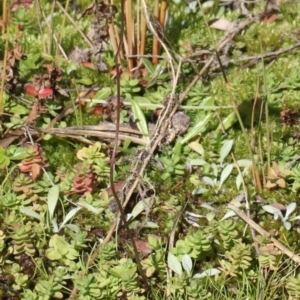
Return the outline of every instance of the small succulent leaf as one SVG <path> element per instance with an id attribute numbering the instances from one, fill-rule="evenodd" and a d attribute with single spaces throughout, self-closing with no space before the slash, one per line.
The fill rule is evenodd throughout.
<path id="1" fill-rule="evenodd" d="M 212 118 L 213 114 L 209 113 L 210 114 L 207 114 L 205 118 L 199 122 L 193 127 L 191 129 L 184 137 L 181 141 L 181 144 L 184 144 L 194 137 L 202 132 L 204 128 L 210 120 Z"/>
<path id="2" fill-rule="evenodd" d="M 76 207 L 69 211 L 64 220 L 60 226 L 59 231 L 68 223 L 70 219 L 74 217 L 78 211 L 82 209 L 81 207 Z"/>
<path id="3" fill-rule="evenodd" d="M 182 258 L 182 265 L 184 269 L 188 275 L 191 275 L 191 273 L 193 265 L 191 257 L 187 254 L 184 254 Z"/>
<path id="4" fill-rule="evenodd" d="M 52 248 L 48 249 L 46 251 L 46 257 L 50 260 L 58 260 L 62 258 L 61 254 L 54 249 Z"/>
<path id="5" fill-rule="evenodd" d="M 137 79 L 133 79 L 129 81 L 129 85 L 132 87 L 137 86 L 139 84 L 139 80 Z"/>
<path id="6" fill-rule="evenodd" d="M 293 213 L 293 212 L 296 208 L 297 204 L 294 202 L 292 203 L 290 203 L 286 208 L 285 218 L 287 219 L 290 214 Z"/>
<path id="7" fill-rule="evenodd" d="M 181 276 L 182 274 L 182 268 L 181 264 L 175 255 L 170 252 L 168 254 L 168 267 L 177 274 Z"/>
<path id="8" fill-rule="evenodd" d="M 225 158 L 226 158 L 231 151 L 232 150 L 233 142 L 235 141 L 231 140 L 226 140 L 222 147 L 220 151 L 220 162 L 222 165 Z"/>
<path id="9" fill-rule="evenodd" d="M 209 269 L 201 273 L 198 273 L 193 276 L 193 278 L 201 278 L 210 276 L 214 276 L 221 273 L 221 271 L 220 270 L 215 268 L 210 268 L 212 269 Z"/>
<path id="10" fill-rule="evenodd" d="M 190 165 L 195 166 L 202 166 L 206 164 L 207 162 L 202 159 L 193 159 L 189 160 Z"/>
<path id="11" fill-rule="evenodd" d="M 236 213 L 233 211 L 231 210 L 227 212 L 221 220 L 221 221 L 225 220 L 234 216 L 236 216 Z"/>
<path id="12" fill-rule="evenodd" d="M 221 187 L 226 180 L 230 175 L 232 171 L 234 166 L 233 164 L 230 164 L 226 166 L 223 170 L 221 174 L 219 185 L 219 188 L 221 188 Z"/>
<path id="13" fill-rule="evenodd" d="M 68 224 L 64 226 L 67 228 L 68 228 L 76 233 L 80 232 L 80 229 L 78 225 L 72 224 Z"/>
<path id="14" fill-rule="evenodd" d="M 30 208 L 28 207 L 20 207 L 20 212 L 26 215 L 34 218 L 40 221 L 41 223 L 43 220 L 42 216 Z"/>
<path id="15" fill-rule="evenodd" d="M 49 190 L 47 200 L 48 207 L 50 219 L 51 220 L 53 219 L 54 213 L 59 197 L 59 186 L 57 185 L 53 185 Z"/>
<path id="16" fill-rule="evenodd" d="M 131 100 L 133 115 L 136 122 L 137 126 L 141 132 L 145 134 L 149 134 L 149 132 L 147 122 L 145 116 L 137 102 L 133 100 Z M 150 137 L 148 136 L 143 136 L 143 139 L 147 140 L 145 141 L 150 141 Z"/>

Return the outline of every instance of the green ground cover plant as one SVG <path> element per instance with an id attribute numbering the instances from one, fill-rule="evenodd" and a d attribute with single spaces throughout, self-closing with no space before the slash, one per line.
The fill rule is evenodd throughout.
<path id="1" fill-rule="evenodd" d="M 248 2 L 240 1 L 165 1 L 123 0 L 90 3 L 86 1 L 3 0 L 1 9 L 0 85 L 0 298 L 10 300 L 80 299 L 84 300 L 107 299 L 300 299 L 299 248 L 299 190 L 300 186 L 299 141 L 299 52 L 300 4 L 293 0 Z"/>

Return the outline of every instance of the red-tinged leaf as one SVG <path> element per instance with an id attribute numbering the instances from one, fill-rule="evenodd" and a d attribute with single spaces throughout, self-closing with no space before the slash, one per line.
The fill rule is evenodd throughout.
<path id="1" fill-rule="evenodd" d="M 273 14 L 265 16 L 263 20 L 263 24 L 266 25 L 275 21 L 279 18 L 278 17 L 276 14 Z"/>
<path id="2" fill-rule="evenodd" d="M 103 114 L 104 110 L 104 107 L 102 106 L 97 106 L 93 108 L 89 113 L 90 114 L 99 115 Z"/>
<path id="3" fill-rule="evenodd" d="M 25 173 L 30 171 L 31 169 L 31 164 L 26 164 L 22 162 L 19 164 L 19 168 L 22 173 Z"/>
<path id="4" fill-rule="evenodd" d="M 94 64 L 95 63 L 89 62 L 82 62 L 82 65 L 87 68 L 94 70 L 96 70 L 96 68 Z"/>
<path id="5" fill-rule="evenodd" d="M 114 184 L 114 189 L 115 187 L 116 192 L 118 192 L 123 189 L 124 185 L 125 185 L 126 181 L 120 181 Z M 108 195 L 108 196 L 112 196 L 113 195 L 112 190 L 112 188 L 110 187 L 106 189 L 106 191 Z"/>
<path id="6" fill-rule="evenodd" d="M 38 92 L 38 96 L 45 98 L 50 97 L 54 96 L 53 95 L 53 90 L 49 88 L 43 88 Z"/>
<path id="7" fill-rule="evenodd" d="M 142 79 L 142 81 L 141 79 L 139 83 L 144 87 L 147 87 L 149 83 L 147 80 Z"/>
<path id="8" fill-rule="evenodd" d="M 31 169 L 32 174 L 32 178 L 35 179 L 39 176 L 41 169 L 39 165 L 37 164 L 32 164 Z"/>
<path id="9" fill-rule="evenodd" d="M 38 96 L 38 93 L 35 88 L 34 85 L 33 85 L 29 83 L 28 83 L 23 87 L 25 87 L 25 91 L 27 95 L 34 97 Z"/>

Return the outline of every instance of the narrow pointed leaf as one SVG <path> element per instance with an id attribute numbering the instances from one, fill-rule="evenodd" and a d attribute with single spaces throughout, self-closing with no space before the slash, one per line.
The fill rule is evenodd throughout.
<path id="1" fill-rule="evenodd" d="M 53 219 L 54 213 L 59 197 L 59 186 L 57 185 L 55 185 L 51 187 L 48 193 L 48 196 L 47 201 L 49 213 L 50 219 L 51 220 Z"/>
<path id="2" fill-rule="evenodd" d="M 295 210 L 297 205 L 296 204 L 294 201 L 293 203 L 291 203 L 287 206 L 286 211 L 285 218 L 289 218 L 287 217 Z"/>
<path id="3" fill-rule="evenodd" d="M 36 212 L 31 209 L 32 208 L 26 207 L 21 207 L 20 209 L 21 213 L 22 213 L 28 216 L 35 218 L 40 221 L 42 222 L 43 220 L 42 216 Z"/>
<path id="4" fill-rule="evenodd" d="M 138 128 L 141 132 L 145 134 L 149 134 L 149 132 L 147 122 L 145 116 L 137 102 L 133 100 L 131 100 L 133 115 L 136 122 Z M 143 136 L 143 139 L 147 140 L 145 141 L 150 141 L 150 137 L 146 135 L 147 136 Z"/>
<path id="5" fill-rule="evenodd" d="M 181 141 L 181 144 L 184 144 L 194 137 L 200 134 L 211 118 L 212 116 L 212 114 L 207 114 L 207 116 L 201 121 L 196 124 L 184 137 Z"/>
<path id="6" fill-rule="evenodd" d="M 181 264 L 175 255 L 170 252 L 168 254 L 168 267 L 174 272 L 179 275 L 182 275 L 182 268 Z"/>
<path id="7" fill-rule="evenodd" d="M 201 273 L 196 274 L 192 277 L 195 278 L 201 278 L 210 276 L 214 276 L 221 273 L 221 271 L 220 270 L 215 268 L 210 268 L 212 269 L 209 269 Z"/>
<path id="8" fill-rule="evenodd" d="M 64 220 L 59 229 L 59 231 L 67 224 L 70 219 L 74 217 L 77 212 L 82 209 L 81 207 L 78 207 L 74 208 L 70 211 L 69 212 L 66 216 Z"/>
<path id="9" fill-rule="evenodd" d="M 184 254 L 183 258 L 182 259 L 182 265 L 184 269 L 188 275 L 191 275 L 191 273 L 193 265 L 191 257 L 188 254 Z"/>
<path id="10" fill-rule="evenodd" d="M 222 147 L 220 151 L 220 163 L 222 164 L 224 160 L 230 152 L 232 149 L 233 144 L 233 140 L 226 140 Z"/>
<path id="11" fill-rule="evenodd" d="M 223 170 L 221 174 L 219 186 L 220 189 L 221 187 L 226 180 L 230 175 L 232 171 L 234 166 L 233 164 L 230 164 L 226 166 Z"/>

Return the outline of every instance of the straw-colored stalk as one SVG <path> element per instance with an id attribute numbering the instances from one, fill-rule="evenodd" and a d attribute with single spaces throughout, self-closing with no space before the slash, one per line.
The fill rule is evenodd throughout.
<path id="1" fill-rule="evenodd" d="M 146 37 L 147 26 L 145 16 L 144 18 L 143 10 L 141 10 L 141 31 L 140 40 L 139 55 L 141 55 L 141 56 L 145 54 Z M 146 2 L 147 4 L 147 1 Z"/>
<path id="2" fill-rule="evenodd" d="M 153 36 L 153 40 L 152 53 L 153 57 L 152 58 L 152 62 L 154 65 L 158 63 L 159 47 L 159 42 L 155 36 Z M 159 0 L 155 0 L 154 7 L 154 17 L 156 17 L 158 21 L 160 17 L 159 14 Z"/>
<path id="3" fill-rule="evenodd" d="M 166 21 L 167 10 L 168 6 L 168 2 L 165 0 L 163 0 L 160 6 L 160 11 L 159 22 L 162 28 L 164 29 Z M 159 51 L 161 46 L 159 43 Z"/>
<path id="4" fill-rule="evenodd" d="M 127 47 L 128 47 L 127 51 L 128 59 L 128 69 L 130 73 L 131 73 L 134 68 L 135 64 L 135 60 L 132 56 L 134 55 L 134 17 L 132 13 L 133 9 L 132 0 L 126 0 L 125 2 L 126 22 L 127 44 L 128 43 Z"/>
<path id="5" fill-rule="evenodd" d="M 9 9 L 7 0 L 3 0 L 3 20 L 2 35 L 6 34 L 5 41 L 5 48 L 3 61 L 1 78 L 0 95 L 0 116 L 1 118 L 3 112 L 4 106 L 4 89 L 6 78 L 6 72 L 8 53 L 9 41 L 9 37 L 10 17 L 10 9 Z"/>

